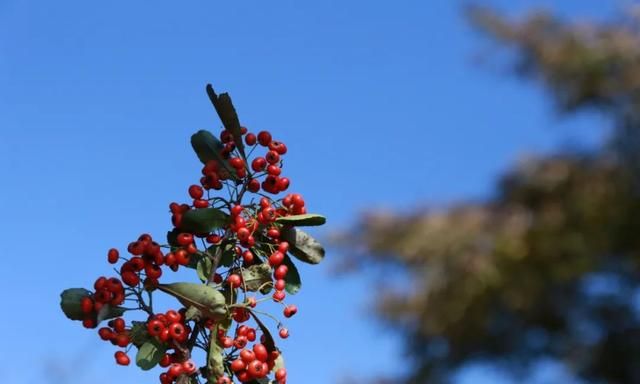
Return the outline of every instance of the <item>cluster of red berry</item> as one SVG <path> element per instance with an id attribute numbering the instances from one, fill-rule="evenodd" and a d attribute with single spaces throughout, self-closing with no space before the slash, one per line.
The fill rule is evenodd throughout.
<path id="1" fill-rule="evenodd" d="M 273 140 L 270 132 L 262 131 L 255 135 L 239 125 L 229 99 L 207 90 L 225 126 L 218 139 L 204 130 L 192 135 L 192 144 L 203 165 L 200 183 L 188 187 L 189 203 L 172 202 L 169 206 L 173 228 L 167 235 L 167 244 L 161 245 L 146 233 L 128 245 L 129 259 L 121 257 L 117 249 L 109 249 L 106 260 L 112 264 L 124 261 L 118 270 L 120 278 L 99 277 L 94 286 L 95 292 L 72 288 L 62 293 L 62 307 L 69 318 L 83 321 L 84 327 L 95 328 L 100 321 L 111 318 L 107 326 L 98 330 L 100 338 L 122 348 L 114 355 L 119 365 L 130 365 L 129 349 L 137 347 L 136 364 L 145 370 L 158 366 L 168 369 L 160 375 L 160 384 L 198 382 L 202 378 L 211 383 L 232 383 L 234 378 L 243 383 L 255 383 L 273 373 L 275 383 L 285 384 L 287 374 L 272 336 L 253 308 L 266 299 L 282 304 L 284 317 L 288 318 L 297 313 L 297 306 L 284 304 L 286 292 L 296 293 L 300 286 L 300 276 L 289 255 L 315 265 L 325 254 L 317 241 L 295 227 L 324 224 L 323 216 L 307 214 L 304 198 L 298 194 L 288 194 L 281 198 L 270 197 L 288 189 L 291 181 L 282 175 L 282 156 L 288 152 L 283 142 Z M 163 275 L 163 266 L 175 272 L 181 267 L 195 269 L 202 283 L 184 283 L 162 284 L 159 280 Z M 175 297 L 182 305 L 182 309 L 156 313 L 153 308 L 152 297 L 158 290 Z M 145 322 L 133 321 L 128 328 L 121 315 L 127 310 L 142 310 L 148 315 Z M 208 355 L 205 365 L 198 367 L 192 360 L 194 349 L 202 349 Z M 278 320 L 277 327 L 280 338 L 287 338 L 290 332 Z M 267 148 L 263 156 L 250 157 L 258 146 Z M 229 193 L 226 198 L 212 193 L 226 188 Z M 134 308 L 121 307 L 126 299 L 136 303 Z M 271 298 L 258 298 L 257 293 L 268 295 L 272 291 Z M 244 324 L 253 318 L 257 328 Z M 248 193 L 255 194 L 254 198 L 246 199 Z"/>
<path id="2" fill-rule="evenodd" d="M 123 303 L 125 298 L 123 285 L 120 279 L 113 277 L 114 278 L 99 277 L 94 284 L 95 291 L 92 295 L 82 297 L 80 303 L 80 307 L 83 317 L 83 325 L 87 328 L 95 328 L 98 322 L 98 318 L 100 313 L 106 305 L 117 306 Z"/>

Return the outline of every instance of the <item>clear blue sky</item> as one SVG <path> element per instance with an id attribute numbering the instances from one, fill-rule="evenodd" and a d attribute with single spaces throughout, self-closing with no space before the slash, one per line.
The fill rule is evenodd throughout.
<path id="1" fill-rule="evenodd" d="M 475 67 L 471 59 L 484 43 L 464 22 L 461 13 L 462 2 L 449 0 L 381 1 L 166 1 L 142 2 L 113 0 L 109 2 L 0 0 L 0 203 L 3 264 L 0 273 L 3 304 L 3 382 L 15 384 L 54 384 L 155 382 L 155 375 L 112 365 L 113 348 L 62 316 L 58 306 L 59 291 L 70 286 L 90 286 L 96 276 L 109 272 L 103 256 L 110 246 L 123 247 L 144 231 L 162 238 L 169 225 L 167 203 L 186 197 L 186 187 L 197 179 L 199 164 L 189 147 L 189 135 L 197 129 L 220 127 L 203 91 L 206 81 L 231 93 L 243 123 L 253 130 L 269 129 L 290 146 L 285 172 L 293 179 L 292 188 L 305 194 L 312 210 L 329 216 L 328 229 L 334 231 L 349 225 L 360 211 L 383 207 L 407 210 L 415 206 L 486 197 L 492 193 L 494 178 L 523 153 L 548 151 L 566 144 L 590 145 L 598 139 L 603 124 L 592 116 L 567 121 L 557 118 L 541 90 L 498 72 Z M 405 361 L 393 332 L 380 327 L 365 310 L 374 297 L 367 288 L 370 276 L 335 279 L 329 272 L 339 253 L 331 252 L 322 268 L 303 268 L 304 287 L 297 299 L 301 312 L 289 325 L 293 336 L 283 345 L 292 383 L 329 384 L 344 376 L 362 377 L 402 371 Z M 603 0 L 515 1 L 485 1 L 515 14 L 536 5 L 549 5 L 566 15 L 607 15 L 623 3 Z M 464 383 L 497 382 L 483 369 L 472 369 L 460 379 Z"/>

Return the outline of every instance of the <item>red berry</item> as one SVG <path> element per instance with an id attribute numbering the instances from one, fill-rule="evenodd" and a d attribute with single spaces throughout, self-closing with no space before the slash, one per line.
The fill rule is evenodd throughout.
<path id="1" fill-rule="evenodd" d="M 92 312 L 93 312 L 94 306 L 93 300 L 88 296 L 86 296 L 82 298 L 80 303 L 81 311 L 84 314 L 88 314 Z"/>
<path id="2" fill-rule="evenodd" d="M 283 263 L 284 258 L 284 254 L 279 251 L 275 251 L 269 258 L 269 263 L 272 267 L 276 267 Z"/>
<path id="3" fill-rule="evenodd" d="M 171 364 L 171 356 L 168 354 L 164 354 L 159 363 L 160 367 L 166 368 L 167 367 Z"/>
<path id="4" fill-rule="evenodd" d="M 271 150 L 275 150 L 277 152 L 281 155 L 283 155 L 287 153 L 287 149 L 286 145 L 282 142 L 272 141 L 272 142 L 269 146 L 269 147 Z"/>
<path id="5" fill-rule="evenodd" d="M 184 338 L 186 333 L 185 326 L 181 323 L 172 323 L 169 327 L 169 334 L 172 339 L 176 340 L 180 340 Z"/>
<path id="6" fill-rule="evenodd" d="M 259 344 L 254 344 L 253 349 L 254 354 L 256 359 L 263 362 L 266 362 L 268 358 L 268 352 L 266 348 L 263 344 L 257 343 Z"/>
<path id="7" fill-rule="evenodd" d="M 271 164 L 267 166 L 267 173 L 270 175 L 274 176 L 278 176 L 281 174 L 282 170 L 281 168 L 276 165 L 272 164 Z"/>
<path id="8" fill-rule="evenodd" d="M 236 358 L 231 364 L 231 370 L 235 372 L 239 372 L 245 369 L 246 367 L 246 362 L 241 359 L 242 358 Z"/>
<path id="9" fill-rule="evenodd" d="M 96 280 L 94 284 L 94 288 L 96 291 L 101 289 L 105 286 L 107 282 L 107 278 L 103 276 L 101 276 Z"/>
<path id="10" fill-rule="evenodd" d="M 207 236 L 206 241 L 211 244 L 216 244 L 220 242 L 221 241 L 221 237 L 219 235 L 215 234 L 213 235 L 211 235 Z"/>
<path id="11" fill-rule="evenodd" d="M 292 203 L 294 207 L 301 207 L 305 205 L 305 203 L 303 197 L 299 194 L 293 194 L 291 197 L 291 203 Z"/>
<path id="12" fill-rule="evenodd" d="M 207 208 L 209 207 L 209 203 L 207 200 L 201 199 L 196 199 L 198 200 L 194 200 L 193 204 L 194 208 L 202 209 L 203 208 Z"/>
<path id="13" fill-rule="evenodd" d="M 281 291 L 275 291 L 272 297 L 274 301 L 279 302 L 283 301 L 285 299 L 286 295 L 284 292 L 284 291 L 279 290 Z"/>
<path id="14" fill-rule="evenodd" d="M 157 265 L 153 264 L 148 264 L 145 268 L 145 272 L 147 276 L 147 278 L 153 279 L 157 279 L 161 277 L 162 273 L 162 272 L 161 268 Z"/>
<path id="15" fill-rule="evenodd" d="M 281 253 L 286 253 L 289 249 L 289 243 L 285 241 L 282 241 L 278 246 L 278 251 L 283 252 Z"/>
<path id="16" fill-rule="evenodd" d="M 242 281 L 240 275 L 236 274 L 232 274 L 227 277 L 227 283 L 233 287 L 238 287 L 241 285 Z"/>
<path id="17" fill-rule="evenodd" d="M 251 350 L 247 349 L 243 349 L 240 353 L 240 357 L 245 363 L 249 363 L 255 360 L 256 358 L 255 353 Z"/>
<path id="18" fill-rule="evenodd" d="M 274 277 L 277 279 L 283 279 L 286 277 L 288 270 L 288 269 L 287 265 L 281 264 L 283 265 L 278 266 L 274 272 Z"/>
<path id="19" fill-rule="evenodd" d="M 256 334 L 255 329 L 251 328 L 248 332 L 246 337 L 248 341 L 252 342 L 256 340 Z"/>
<path id="20" fill-rule="evenodd" d="M 113 323 L 112 328 L 117 332 L 123 332 L 125 329 L 125 323 L 124 319 L 120 318 L 117 318 L 113 320 Z"/>
<path id="21" fill-rule="evenodd" d="M 251 234 L 249 230 L 246 227 L 242 227 L 241 229 L 240 227 L 236 233 L 237 237 L 240 242 L 245 242 Z"/>
<path id="22" fill-rule="evenodd" d="M 272 139 L 272 138 L 271 134 L 267 131 L 260 131 L 257 138 L 259 143 L 263 146 L 267 146 L 271 143 Z"/>
<path id="23" fill-rule="evenodd" d="M 224 143 L 228 143 L 232 141 L 233 139 L 233 138 L 232 134 L 226 129 L 222 131 L 220 135 L 220 140 Z"/>
<path id="24" fill-rule="evenodd" d="M 239 349 L 246 347 L 248 340 L 246 336 L 238 336 L 234 341 L 234 346 Z"/>
<path id="25" fill-rule="evenodd" d="M 279 191 L 284 191 L 288 188 L 290 184 L 290 180 L 288 178 L 284 177 L 283 178 L 279 178 L 276 184 L 277 187 Z"/>
<path id="26" fill-rule="evenodd" d="M 117 364 L 121 365 L 126 366 L 130 364 L 130 359 L 126 353 L 122 351 L 117 351 L 114 356 L 116 356 L 115 357 Z"/>
<path id="27" fill-rule="evenodd" d="M 297 307 L 294 305 L 289 305 L 284 309 L 283 313 L 285 317 L 289 318 L 293 316 L 293 315 L 297 313 Z"/>
<path id="28" fill-rule="evenodd" d="M 111 329 L 107 327 L 102 327 L 104 328 L 100 328 L 98 332 L 99 335 L 102 340 L 107 341 L 112 340 L 115 336 L 115 335 Z"/>
<path id="29" fill-rule="evenodd" d="M 167 373 L 170 378 L 176 378 L 179 376 L 183 373 L 183 368 L 182 364 L 174 363 L 172 363 Z"/>
<path id="30" fill-rule="evenodd" d="M 260 378 L 265 376 L 268 372 L 267 370 L 264 370 L 263 364 L 264 363 L 258 360 L 253 360 L 248 364 L 247 368 L 247 372 L 254 378 Z"/>
<path id="31" fill-rule="evenodd" d="M 234 340 L 230 337 L 226 336 L 221 339 L 220 343 L 225 349 L 227 348 L 231 348 L 234 344 Z"/>
<path id="32" fill-rule="evenodd" d="M 234 168 L 237 170 L 243 168 L 244 168 L 244 162 L 241 158 L 235 157 L 231 157 L 233 158 L 229 159 L 229 164 Z"/>
<path id="33" fill-rule="evenodd" d="M 217 379 L 216 384 L 230 384 L 232 383 L 230 379 L 226 376 L 222 376 Z"/>
<path id="34" fill-rule="evenodd" d="M 119 258 L 119 252 L 117 249 L 113 248 L 111 248 L 108 252 L 108 262 L 111 264 L 116 264 Z"/>
<path id="35" fill-rule="evenodd" d="M 287 328 L 280 328 L 279 332 L 279 336 L 283 339 L 285 339 L 289 337 L 289 332 Z"/>
<path id="36" fill-rule="evenodd" d="M 285 280 L 281 279 L 278 279 L 275 284 L 274 287 L 275 289 L 279 291 L 283 291 L 285 288 L 286 284 Z"/>
<path id="37" fill-rule="evenodd" d="M 252 133 L 248 133 L 245 137 L 245 142 L 248 146 L 252 146 L 256 144 L 257 140 L 257 139 L 256 135 Z"/>
<path id="38" fill-rule="evenodd" d="M 280 155 L 275 151 L 268 151 L 265 157 L 266 161 L 270 164 L 274 164 L 278 163 L 280 159 Z"/>
<path id="39" fill-rule="evenodd" d="M 249 250 L 245 250 L 242 255 L 243 259 L 245 263 L 250 264 L 253 262 L 254 258 L 254 257 L 253 253 Z"/>
<path id="40" fill-rule="evenodd" d="M 285 368 L 281 368 L 277 370 L 275 374 L 275 378 L 276 380 L 281 382 L 285 380 L 287 376 L 287 373 Z"/>
<path id="41" fill-rule="evenodd" d="M 118 346 L 124 348 L 128 346 L 130 342 L 130 339 L 128 335 L 124 333 L 118 333 L 112 341 Z"/>
<path id="42" fill-rule="evenodd" d="M 190 375 L 196 372 L 198 368 L 197 367 L 194 363 L 193 361 L 189 360 L 186 361 L 182 363 L 183 372 L 187 374 L 188 375 Z"/>
<path id="43" fill-rule="evenodd" d="M 193 241 L 193 235 L 189 233 L 180 233 L 179 235 L 178 233 L 177 240 L 178 244 L 182 246 L 186 246 L 192 243 Z"/>
<path id="44" fill-rule="evenodd" d="M 261 157 L 256 157 L 252 162 L 251 166 L 253 171 L 256 172 L 260 172 L 264 170 L 267 165 L 267 162 L 265 158 Z"/>
<path id="45" fill-rule="evenodd" d="M 267 236 L 271 238 L 276 239 L 280 237 L 280 231 L 276 228 L 270 228 L 267 232 Z"/>
<path id="46" fill-rule="evenodd" d="M 182 320 L 182 316 L 181 314 L 174 310 L 170 310 L 166 312 L 165 316 L 168 323 L 172 323 L 181 322 Z"/>
<path id="47" fill-rule="evenodd" d="M 165 325 L 160 321 L 156 319 L 153 319 L 148 322 L 147 326 L 147 330 L 150 336 L 158 336 L 164 331 L 165 327 Z"/>
<path id="48" fill-rule="evenodd" d="M 242 205 L 234 205 L 231 209 L 230 211 L 232 216 L 237 216 L 241 214 L 243 210 L 244 209 Z"/>
<path id="49" fill-rule="evenodd" d="M 203 195 L 203 188 L 197 185 L 191 185 L 188 190 L 188 192 L 191 198 L 196 199 L 201 199 Z"/>
<path id="50" fill-rule="evenodd" d="M 259 180 L 255 179 L 251 179 L 248 184 L 247 188 L 250 192 L 255 193 L 257 193 L 260 189 L 260 184 Z"/>

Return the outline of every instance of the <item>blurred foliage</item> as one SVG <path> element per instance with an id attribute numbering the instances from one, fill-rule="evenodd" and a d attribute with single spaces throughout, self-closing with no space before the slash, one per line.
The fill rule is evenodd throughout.
<path id="1" fill-rule="evenodd" d="M 636 157 L 640 150 L 637 137 L 640 106 L 640 32 L 633 14 L 609 24 L 571 24 L 539 11 L 520 21 L 512 21 L 486 9 L 474 8 L 469 12 L 472 22 L 496 41 L 515 48 L 517 72 L 543 81 L 564 112 L 571 113 L 583 108 L 595 108 L 610 115 L 615 127 L 610 142 L 594 153 L 567 153 L 525 160 L 501 178 L 495 198 L 484 203 L 455 205 L 445 210 L 406 214 L 373 212 L 365 215 L 342 240 L 353 256 L 348 260 L 357 267 L 379 266 L 386 271 L 400 271 L 406 282 L 381 284 L 375 310 L 385 322 L 405 335 L 406 345 L 413 364 L 405 383 L 446 383 L 457 368 L 478 359 L 502 362 L 517 375 L 526 372 L 526 366 L 542 356 L 561 360 L 574 373 L 589 382 L 640 383 L 640 198 Z"/>

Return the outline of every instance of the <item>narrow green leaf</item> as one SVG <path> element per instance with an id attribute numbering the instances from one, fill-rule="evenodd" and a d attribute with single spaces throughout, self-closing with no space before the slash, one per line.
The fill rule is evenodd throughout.
<path id="1" fill-rule="evenodd" d="M 282 263 L 288 267 L 288 271 L 285 277 L 285 283 L 286 281 L 285 289 L 288 293 L 293 295 L 297 293 L 301 288 L 301 278 L 296 266 L 288 255 L 285 255 L 284 262 Z"/>
<path id="2" fill-rule="evenodd" d="M 208 351 L 207 362 L 207 369 L 209 376 L 207 379 L 211 382 L 215 382 L 220 376 L 224 375 L 224 351 L 222 347 L 218 344 L 216 335 L 219 328 L 219 326 L 214 330 L 212 330 L 212 335 Z"/>
<path id="3" fill-rule="evenodd" d="M 198 276 L 202 282 L 207 282 L 212 272 L 212 262 L 210 258 L 206 256 L 203 256 L 197 261 L 196 265 L 196 269 Z"/>
<path id="4" fill-rule="evenodd" d="M 170 231 L 167 232 L 167 242 L 170 246 L 174 247 L 178 247 L 179 245 L 177 241 L 177 236 L 182 232 L 179 228 L 175 228 Z"/>
<path id="5" fill-rule="evenodd" d="M 122 316 L 126 310 L 120 307 L 116 307 L 106 304 L 100 310 L 97 315 L 97 323 L 110 319 Z"/>
<path id="6" fill-rule="evenodd" d="M 136 356 L 136 363 L 141 369 L 145 370 L 149 370 L 156 366 L 165 354 L 166 350 L 164 346 L 159 342 L 155 339 L 151 339 L 141 345 Z"/>
<path id="7" fill-rule="evenodd" d="M 200 161 L 205 164 L 209 161 L 216 161 L 220 167 L 226 169 L 232 176 L 236 177 L 236 173 L 235 170 L 221 154 L 221 150 L 225 147 L 211 132 L 204 130 L 200 130 L 191 136 L 191 144 Z"/>
<path id="8" fill-rule="evenodd" d="M 227 267 L 230 267 L 233 263 L 235 259 L 236 255 L 234 248 L 235 248 L 235 244 L 227 243 L 223 249 L 219 265 Z"/>
<path id="9" fill-rule="evenodd" d="M 66 317 L 72 320 L 83 320 L 85 316 L 81 310 L 81 300 L 85 297 L 91 295 L 91 292 L 83 288 L 72 288 L 64 290 L 61 294 L 61 299 L 60 306 Z"/>
<path id="10" fill-rule="evenodd" d="M 281 351 L 278 357 L 274 362 L 274 367 L 272 371 L 272 372 L 276 372 L 278 369 L 285 368 L 285 364 L 282 352 Z"/>
<path id="11" fill-rule="evenodd" d="M 159 284 L 158 289 L 177 298 L 185 307 L 193 306 L 200 310 L 205 318 L 210 318 L 215 320 L 224 318 L 227 314 L 224 295 L 212 287 L 203 284 L 185 283 L 175 283 L 171 284 Z"/>
<path id="12" fill-rule="evenodd" d="M 242 140 L 241 128 L 238 116 L 234 106 L 228 93 L 223 93 L 219 95 L 216 94 L 211 84 L 207 84 L 206 91 L 219 117 L 225 128 L 232 134 L 236 147 L 240 152 L 244 158 L 246 158 L 244 148 L 244 144 Z"/>
<path id="13" fill-rule="evenodd" d="M 304 262 L 311 264 L 317 264 L 321 262 L 325 255 L 325 250 L 319 242 L 307 233 L 299 229 L 290 227 L 286 227 L 281 230 L 281 238 L 289 243 L 289 252 L 295 257 Z"/>
<path id="14" fill-rule="evenodd" d="M 220 210 L 215 208 L 202 208 L 200 209 L 193 209 L 188 211 L 183 214 L 181 228 L 182 230 L 194 233 L 209 233 L 215 229 L 222 228 L 225 224 L 228 218 L 227 214 Z"/>
<path id="15" fill-rule="evenodd" d="M 244 285 L 247 291 L 256 291 L 266 283 L 272 281 L 272 269 L 267 262 L 261 264 L 251 265 L 250 267 L 243 269 L 242 274 Z"/>
<path id="16" fill-rule="evenodd" d="M 139 321 L 132 321 L 132 325 L 129 334 L 132 344 L 139 347 L 152 338 L 148 333 L 146 323 Z"/>
<path id="17" fill-rule="evenodd" d="M 193 321 L 199 322 L 202 318 L 202 314 L 198 308 L 191 306 L 186 311 L 184 317 L 185 315 L 185 320 L 188 321 L 195 320 Z"/>
<path id="18" fill-rule="evenodd" d="M 269 330 L 265 325 L 254 312 L 248 309 L 249 313 L 254 319 L 263 333 L 264 337 L 264 341 L 263 343 L 266 348 L 269 352 L 276 350 L 275 343 L 273 338 Z"/>
<path id="19" fill-rule="evenodd" d="M 296 226 L 317 226 L 322 225 L 326 223 L 326 219 L 324 216 L 317 214 L 304 214 L 300 215 L 294 215 L 290 216 L 280 217 L 276 220 L 276 222 L 287 225 Z"/>

